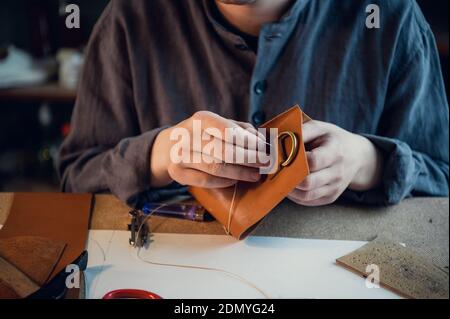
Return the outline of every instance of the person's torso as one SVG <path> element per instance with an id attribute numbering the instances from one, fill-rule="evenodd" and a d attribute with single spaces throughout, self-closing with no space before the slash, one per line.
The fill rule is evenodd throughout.
<path id="1" fill-rule="evenodd" d="M 242 37 L 232 33 L 215 21 L 205 1 L 164 1 L 136 1 L 124 14 L 128 25 L 128 39 L 135 104 L 142 132 L 152 128 L 146 118 L 157 116 L 159 125 L 172 125 L 190 116 L 197 110 L 209 110 L 229 118 L 251 122 L 257 125 L 298 103 L 311 118 L 334 123 L 353 132 L 374 132 L 383 111 L 390 69 L 399 32 L 397 12 L 401 12 L 401 6 L 391 8 L 387 5 L 381 6 L 381 29 L 370 29 L 366 27 L 367 5 L 373 1 L 298 0 L 290 12 L 280 22 L 266 25 L 261 30 L 257 54 L 247 47 Z"/>

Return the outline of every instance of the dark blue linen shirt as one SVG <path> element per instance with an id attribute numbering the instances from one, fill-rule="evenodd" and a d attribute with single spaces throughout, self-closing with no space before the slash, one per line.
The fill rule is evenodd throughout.
<path id="1" fill-rule="evenodd" d="M 378 188 L 367 192 L 346 191 L 343 196 L 358 202 L 373 204 L 394 204 L 409 196 L 448 196 L 449 163 L 449 111 L 435 41 L 428 25 L 414 0 L 297 0 L 279 22 L 264 25 L 259 36 L 257 54 L 245 41 L 245 37 L 231 30 L 219 19 L 214 5 L 208 0 L 196 1 L 138 0 L 130 1 L 112 0 L 96 27 L 90 43 L 73 118 L 72 132 L 62 146 L 60 166 L 63 190 L 75 192 L 112 192 L 131 205 L 147 200 L 160 200 L 161 195 L 173 194 L 170 190 L 155 190 L 150 187 L 149 161 L 152 143 L 162 126 L 173 125 L 200 110 L 207 109 L 223 116 L 251 122 L 257 125 L 298 103 L 311 118 L 336 124 L 347 130 L 367 137 L 385 154 L 386 162 L 382 185 Z M 376 3 L 380 9 L 380 29 L 366 28 L 366 6 Z"/>

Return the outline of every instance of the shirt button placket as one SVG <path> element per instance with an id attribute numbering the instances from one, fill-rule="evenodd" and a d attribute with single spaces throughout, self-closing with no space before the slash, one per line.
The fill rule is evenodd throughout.
<path id="1" fill-rule="evenodd" d="M 258 110 L 252 114 L 252 121 L 255 126 L 259 126 L 265 122 L 265 114 L 262 110 Z M 263 80 L 264 81 L 259 81 L 255 83 L 254 88 L 254 93 L 259 96 L 265 93 L 265 92 L 267 88 L 267 81 Z"/>
<path id="2" fill-rule="evenodd" d="M 266 121 L 266 116 L 265 112 L 261 108 L 261 98 L 263 94 L 267 91 L 268 84 L 266 80 L 261 80 L 254 82 L 253 89 L 253 93 L 255 97 L 254 101 L 256 105 L 254 105 L 253 112 L 251 116 L 251 120 L 254 125 L 258 127 Z M 269 34 L 263 35 L 267 32 L 262 31 L 260 35 L 260 39 L 264 39 L 263 41 L 269 42 L 278 37 L 282 35 L 279 34 L 273 35 L 267 35 Z M 266 59 L 268 58 L 267 54 L 261 49 L 258 59 Z M 263 72 L 257 72 L 260 76 L 266 72 L 262 70 L 259 70 Z M 262 46 L 260 42 L 260 49 Z"/>
<path id="3" fill-rule="evenodd" d="M 256 112 L 255 112 L 252 117 L 252 121 L 255 126 L 259 126 L 265 122 L 266 118 L 266 116 L 264 112 L 260 110 Z"/>
<path id="4" fill-rule="evenodd" d="M 255 94 L 260 95 L 264 94 L 267 88 L 267 81 L 263 80 L 265 81 L 260 81 L 256 82 L 254 86 L 254 90 Z"/>

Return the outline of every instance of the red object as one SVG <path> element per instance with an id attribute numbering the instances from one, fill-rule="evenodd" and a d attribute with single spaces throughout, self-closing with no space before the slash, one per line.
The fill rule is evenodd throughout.
<path id="1" fill-rule="evenodd" d="M 69 135 L 71 128 L 69 123 L 65 123 L 61 128 L 61 132 L 63 137 L 67 137 Z"/>
<path id="2" fill-rule="evenodd" d="M 118 290 L 112 291 L 106 294 L 102 299 L 164 299 L 158 295 L 154 293 L 142 290 L 130 289 L 122 289 Z"/>

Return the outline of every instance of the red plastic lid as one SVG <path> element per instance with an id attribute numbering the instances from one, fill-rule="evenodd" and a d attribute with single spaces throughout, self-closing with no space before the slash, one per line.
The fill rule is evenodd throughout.
<path id="1" fill-rule="evenodd" d="M 122 289 L 118 290 L 112 291 L 106 294 L 102 299 L 163 299 L 163 298 L 156 294 L 148 291 L 133 289 Z"/>

